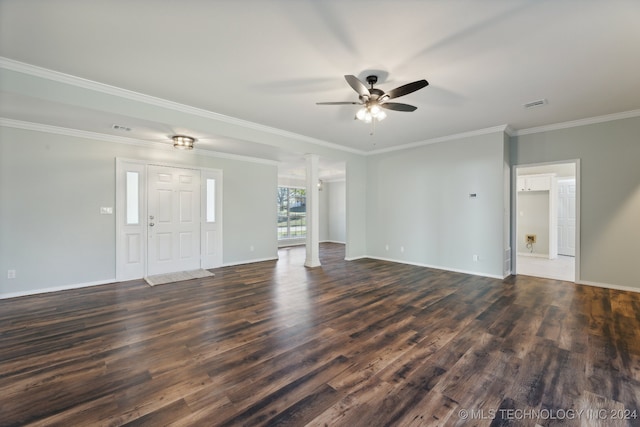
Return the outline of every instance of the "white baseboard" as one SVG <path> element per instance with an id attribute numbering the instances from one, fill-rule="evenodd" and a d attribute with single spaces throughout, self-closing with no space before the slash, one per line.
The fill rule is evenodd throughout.
<path id="1" fill-rule="evenodd" d="M 457 269 L 446 267 L 427 264 L 394 259 L 386 258 L 382 257 L 368 256 L 367 258 L 403 264 L 405 264 L 428 268 L 454 272 L 472 275 L 478 276 L 498 279 L 502 280 L 509 276 L 494 275 L 480 272 Z"/>
<path id="2" fill-rule="evenodd" d="M 55 292 L 75 289 L 94 286 L 109 284 L 117 282 L 115 278 L 111 279 L 82 283 L 67 285 L 46 288 L 36 289 L 26 291 L 14 292 L 0 294 L 0 299 L 6 299 L 39 294 Z"/>
<path id="3" fill-rule="evenodd" d="M 114 278 L 104 280 L 74 284 L 45 288 L 16 292 L 0 293 L 0 299 L 7 299 L 39 294 L 55 292 L 108 284 L 119 282 Z M 444 267 L 380 257 L 370 256 L 359 256 L 355 257 L 344 258 L 347 261 L 352 261 L 369 258 L 373 259 L 417 266 L 478 276 L 499 279 L 505 279 L 508 275 L 504 277 L 484 273 Z M 640 293 L 640 287 L 634 287 L 580 280 L 575 282 L 576 284 L 616 290 Z M 241 265 L 267 261 L 277 261 L 278 257 L 271 257 L 267 258 L 256 259 L 224 264 L 223 267 Z"/>
<path id="4" fill-rule="evenodd" d="M 247 260 L 235 262 L 228 263 L 224 263 L 221 267 L 227 267 L 254 263 L 268 261 L 277 261 L 279 257 L 266 257 L 268 258 L 263 258 Z"/>
<path id="5" fill-rule="evenodd" d="M 640 287 L 634 287 L 618 285 L 610 284 L 595 282 L 579 280 L 580 281 L 576 281 L 576 284 L 603 288 L 622 291 L 626 291 L 640 293 Z"/>

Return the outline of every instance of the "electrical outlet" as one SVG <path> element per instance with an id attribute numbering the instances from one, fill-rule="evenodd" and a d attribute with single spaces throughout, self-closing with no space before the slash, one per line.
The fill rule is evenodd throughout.
<path id="1" fill-rule="evenodd" d="M 473 260 L 474 262 L 478 262 L 479 260 L 479 255 L 475 254 L 473 256 Z"/>
<path id="2" fill-rule="evenodd" d="M 7 273 L 7 278 L 10 279 L 15 279 L 16 277 L 16 270 L 10 269 Z"/>
<path id="3" fill-rule="evenodd" d="M 536 235 L 534 234 L 527 234 L 525 237 L 525 241 L 527 244 L 532 243 L 536 243 Z"/>

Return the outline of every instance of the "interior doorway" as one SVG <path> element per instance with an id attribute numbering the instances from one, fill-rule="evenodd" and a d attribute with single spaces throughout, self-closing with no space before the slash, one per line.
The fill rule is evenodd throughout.
<path id="1" fill-rule="evenodd" d="M 306 244 L 306 218 L 309 213 L 306 208 L 307 174 L 304 158 L 300 157 L 280 164 L 278 168 L 278 247 L 283 248 L 289 246 L 301 246 Z M 346 217 L 347 203 L 346 162 L 320 156 L 318 168 L 318 179 L 316 183 L 318 190 L 318 208 L 317 219 L 319 227 L 319 243 L 329 242 L 347 244 L 347 224 Z M 287 252 L 281 251 L 279 256 Z M 286 197 L 292 195 L 296 197 Z"/>
<path id="2" fill-rule="evenodd" d="M 563 162 L 532 165 L 515 165 L 515 173 L 514 240 L 513 245 L 515 249 L 514 264 L 514 274 L 520 274 L 574 282 L 579 278 L 579 160 Z"/>

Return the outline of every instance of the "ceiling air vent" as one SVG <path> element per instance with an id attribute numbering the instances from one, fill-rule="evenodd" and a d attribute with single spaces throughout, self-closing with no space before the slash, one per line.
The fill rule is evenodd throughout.
<path id="1" fill-rule="evenodd" d="M 528 109 L 531 108 L 539 107 L 547 104 L 548 103 L 547 99 L 541 99 L 539 100 L 538 100 L 530 102 L 524 104 L 524 108 Z"/>
<path id="2" fill-rule="evenodd" d="M 112 127 L 115 130 L 127 132 L 130 132 L 132 129 L 129 127 L 121 125 L 115 124 L 113 124 Z"/>

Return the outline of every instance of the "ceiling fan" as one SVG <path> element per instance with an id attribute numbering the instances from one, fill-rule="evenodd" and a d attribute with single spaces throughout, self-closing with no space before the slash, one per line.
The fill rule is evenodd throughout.
<path id="1" fill-rule="evenodd" d="M 372 87 L 377 83 L 378 78 L 375 74 L 367 76 L 366 80 L 370 87 L 369 89 L 363 82 L 353 75 L 345 75 L 346 82 L 359 94 L 359 102 L 318 102 L 317 105 L 364 105 L 356 114 L 355 119 L 361 120 L 369 123 L 382 120 L 387 116 L 383 109 L 408 112 L 416 111 L 417 107 L 407 104 L 387 101 L 403 96 L 416 91 L 425 87 L 429 84 L 426 80 L 420 80 L 400 86 L 386 93 L 380 89 Z"/>

